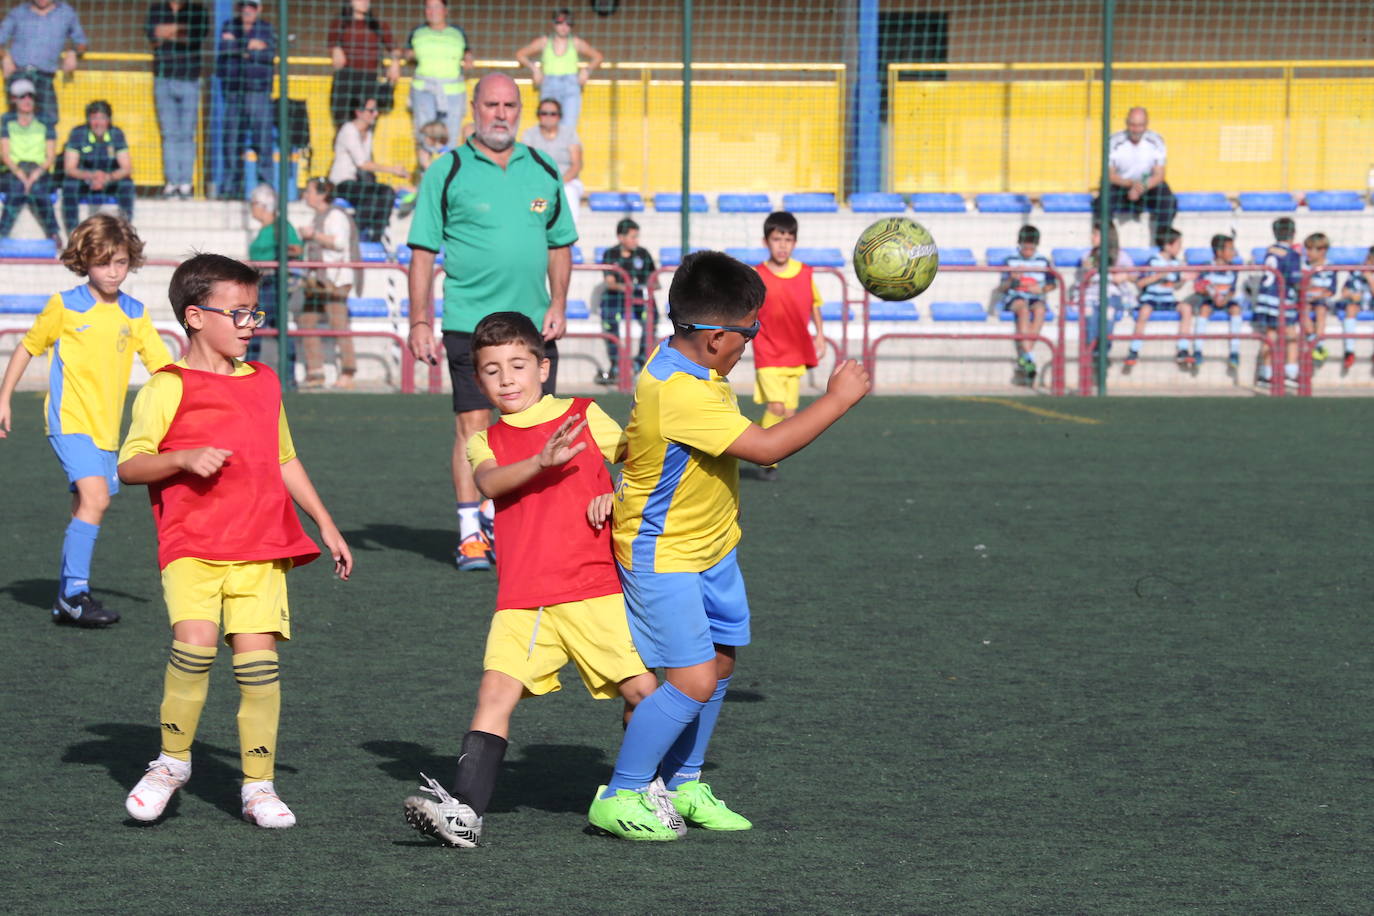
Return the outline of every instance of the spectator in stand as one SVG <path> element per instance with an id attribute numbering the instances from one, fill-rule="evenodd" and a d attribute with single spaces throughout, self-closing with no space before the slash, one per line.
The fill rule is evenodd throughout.
<path id="1" fill-rule="evenodd" d="M 1303 269 L 1308 273 L 1303 306 L 1307 322 L 1307 342 L 1313 346 L 1312 357 L 1317 366 L 1323 364 L 1329 356 L 1324 340 L 1327 317 L 1339 294 L 1337 278 L 1339 273 L 1326 261 L 1330 246 L 1329 238 L 1323 233 L 1318 232 L 1309 235 L 1303 242 L 1306 257 Z"/>
<path id="2" fill-rule="evenodd" d="M 70 75 L 77 69 L 78 57 L 85 53 L 88 43 L 75 9 L 60 0 L 31 0 L 12 9 L 0 25 L 0 45 L 6 49 L 0 66 L 9 85 L 19 79 L 27 79 L 35 86 L 36 112 L 41 119 L 55 125 L 59 117 L 54 81 L 58 68 Z"/>
<path id="3" fill-rule="evenodd" d="M 1257 369 L 1257 380 L 1262 384 L 1268 384 L 1273 380 L 1274 362 L 1279 358 L 1275 355 L 1282 343 L 1283 374 L 1287 381 L 1296 383 L 1298 378 L 1298 334 L 1303 312 L 1298 308 L 1298 297 L 1302 276 L 1302 253 L 1293 246 L 1296 228 L 1294 220 L 1287 216 L 1276 219 L 1272 224 L 1274 243 L 1266 249 L 1261 262 L 1265 269 L 1254 298 L 1254 322 L 1265 336 Z M 1283 323 L 1283 341 L 1280 341 L 1279 328 L 1281 318 Z"/>
<path id="4" fill-rule="evenodd" d="M 183 0 L 160 0 L 149 7 L 145 23 L 145 32 L 154 52 L 154 92 L 163 150 L 164 187 L 162 193 L 163 198 L 180 197 L 185 200 L 191 198 L 194 171 L 204 43 L 209 34 L 210 18 L 202 4 Z"/>
<path id="5" fill-rule="evenodd" d="M 250 195 L 250 213 L 261 227 L 249 247 L 248 255 L 251 262 L 276 262 L 278 258 L 277 230 L 277 194 L 268 184 L 259 184 Z M 259 329 L 267 329 L 263 334 L 273 334 L 277 325 L 278 311 L 278 274 L 275 267 L 260 269 L 259 306 L 267 314 Z M 301 258 L 303 243 L 295 228 L 287 222 L 287 257 L 293 259 Z M 254 361 L 260 357 L 261 335 L 256 333 L 248 345 L 245 360 Z M 295 342 L 288 338 L 288 364 L 294 366 L 295 358 Z M 283 376 L 288 387 L 294 387 L 295 381 L 294 374 Z"/>
<path id="6" fill-rule="evenodd" d="M 1107 263 L 1115 268 L 1108 270 L 1108 312 L 1106 316 L 1106 335 L 1111 336 L 1115 324 L 1126 307 L 1134 307 L 1135 289 L 1131 281 L 1135 274 L 1134 263 L 1128 254 L 1120 250 L 1117 228 L 1109 224 L 1107 236 Z M 1092 248 L 1081 262 L 1075 281 L 1085 311 L 1091 313 L 1086 316 L 1089 346 L 1096 351 L 1098 327 L 1097 311 L 1101 292 L 1098 277 L 1098 264 L 1102 239 L 1101 227 L 1095 223 L 1092 229 Z M 1109 351 L 1111 344 L 1109 339 L 1106 345 Z"/>
<path id="7" fill-rule="evenodd" d="M 571 10 L 559 7 L 552 14 L 552 34 L 536 38 L 516 53 L 517 60 L 531 71 L 533 83 L 539 91 L 541 98 L 558 100 L 561 106 L 563 122 L 572 130 L 576 130 L 579 122 L 583 87 L 592 73 L 604 61 L 604 55 L 583 39 L 572 34 L 573 24 Z"/>
<path id="8" fill-rule="evenodd" d="M 1165 179 L 1166 159 L 1166 146 L 1161 136 L 1148 128 L 1148 112 L 1142 107 L 1131 108 L 1126 119 L 1126 130 L 1114 133 L 1109 140 L 1109 156 L 1110 206 L 1113 213 L 1128 213 L 1137 218 L 1142 211 L 1149 210 L 1151 227 L 1150 236 L 1155 245 L 1162 246 L 1162 233 L 1171 228 L 1176 212 L 1176 200 Z"/>
<path id="9" fill-rule="evenodd" d="M 575 230 L 583 191 L 583 184 L 579 176 L 582 169 L 583 159 L 583 149 L 576 129 L 562 122 L 562 105 L 557 99 L 543 98 L 537 107 L 538 125 L 525 129 L 520 141 L 532 148 L 546 154 L 552 159 L 562 178 L 567 205 Z"/>
<path id="10" fill-rule="evenodd" d="M 377 95 L 379 84 L 378 74 L 383 52 L 389 52 L 391 57 L 385 73 L 385 81 L 392 89 L 400 78 L 401 50 L 393 39 L 391 29 L 371 13 L 371 0 L 349 0 L 343 7 L 338 18 L 329 27 L 328 40 L 334 72 L 330 100 L 331 116 L 336 129 L 348 121 L 363 98 Z M 385 111 L 390 111 L 392 96 L 388 93 Z"/>
<path id="11" fill-rule="evenodd" d="M 352 119 L 339 128 L 334 145 L 334 158 L 328 177 L 340 195 L 355 207 L 360 238 L 369 241 L 380 240 L 388 224 L 396 195 L 393 187 L 377 182 L 376 173 L 386 173 L 405 179 L 409 174 L 404 167 L 380 165 L 373 160 L 373 128 L 379 115 L 376 99 L 368 97 L 359 101 Z"/>
<path id="12" fill-rule="evenodd" d="M 64 177 L 62 181 L 62 220 L 67 232 L 72 233 L 80 221 L 79 213 L 81 197 L 89 195 L 102 195 L 114 197 L 122 217 L 132 224 L 135 192 L 129 148 L 122 130 L 112 125 L 112 108 L 106 100 L 95 100 L 86 106 L 86 123 L 72 129 L 64 149 Z"/>
<path id="13" fill-rule="evenodd" d="M 414 131 L 419 146 L 421 128 L 437 118 L 445 123 L 449 138 L 459 137 L 466 101 L 465 73 L 473 66 L 473 57 L 464 30 L 447 22 L 447 0 L 424 0 L 425 23 L 411 31 L 406 44 L 407 56 L 416 63 L 411 86 L 410 99 Z"/>
<path id="14" fill-rule="evenodd" d="M 1001 295 L 1000 307 L 1011 311 L 1015 321 L 1017 368 L 1022 374 L 1027 385 L 1033 385 L 1038 371 L 1034 356 L 1034 346 L 1045 321 L 1047 310 L 1047 294 L 1057 286 L 1050 259 L 1037 251 L 1041 234 L 1035 226 L 1025 225 L 1018 230 L 1017 253 L 1006 261 L 1006 266 L 1020 270 L 1005 274 L 998 288 Z"/>
<path id="15" fill-rule="evenodd" d="M 418 171 L 422 175 L 432 162 L 440 156 L 451 151 L 450 139 L 445 122 L 436 119 L 422 126 L 419 132 Z"/>
<path id="16" fill-rule="evenodd" d="M 355 228 L 347 213 L 333 204 L 335 189 L 327 179 L 313 178 L 307 184 L 303 198 L 313 215 L 312 223 L 300 229 L 300 237 L 307 241 L 306 261 L 343 263 L 360 259 Z M 321 316 L 326 318 L 330 329 L 346 332 L 349 328 L 348 293 L 360 285 L 357 271 L 338 267 L 311 269 L 306 278 L 305 303 L 297 325 L 304 330 L 318 328 Z M 317 337 L 306 337 L 301 344 L 307 370 L 303 389 L 320 389 L 324 384 L 322 339 Z M 344 334 L 336 339 L 341 370 L 335 387 L 349 390 L 355 386 L 356 360 L 352 338 Z"/>
<path id="17" fill-rule="evenodd" d="M 1223 234 L 1215 234 L 1210 241 L 1214 260 L 1208 270 L 1198 275 L 1194 282 L 1195 292 L 1188 297 L 1187 302 L 1197 316 L 1197 334 L 1204 333 L 1213 311 L 1225 309 L 1227 313 L 1231 337 L 1229 343 L 1228 370 L 1233 371 L 1238 369 L 1240 362 L 1240 347 L 1239 336 L 1243 330 L 1242 308 L 1237 298 L 1237 272 L 1231 268 L 1236 259 L 1235 239 Z M 1203 358 L 1202 339 L 1194 339 L 1194 364 L 1201 365 Z"/>
<path id="18" fill-rule="evenodd" d="M 1180 368 L 1193 368 L 1197 363 L 1187 346 L 1192 333 L 1192 307 L 1186 302 L 1179 302 L 1178 293 L 1184 286 L 1183 275 L 1176 269 L 1185 265 L 1180 256 L 1182 251 L 1182 234 L 1177 230 L 1166 228 L 1160 238 L 1159 253 L 1151 257 L 1147 265 L 1148 269 L 1142 272 L 1137 280 L 1140 290 L 1134 332 L 1135 336 L 1131 341 L 1125 367 L 1132 368 L 1138 364 L 1142 341 L 1139 335 L 1143 335 L 1153 310 L 1177 310 L 1179 314 L 1179 336 L 1176 341 L 1176 361 Z"/>
<path id="19" fill-rule="evenodd" d="M 276 41 L 273 28 L 260 18 L 260 0 L 239 0 L 237 16 L 227 21 L 221 26 L 217 68 L 224 96 L 223 146 L 224 174 L 219 190 L 221 199 L 237 199 L 243 196 L 243 133 L 248 132 L 250 148 L 257 154 L 261 174 L 275 178 L 275 169 L 261 167 L 271 162 L 272 142 L 271 92 L 273 84 Z"/>
<path id="20" fill-rule="evenodd" d="M 1344 347 L 1343 369 L 1348 372 L 1354 365 L 1356 359 L 1352 337 L 1356 332 L 1356 323 L 1359 312 L 1371 306 L 1371 281 L 1374 277 L 1374 245 L 1368 250 L 1362 266 L 1351 271 L 1343 287 L 1341 298 L 1337 304 L 1337 312 L 1341 317 Z"/>
<path id="21" fill-rule="evenodd" d="M 34 85 L 29 79 L 16 79 L 9 87 L 12 110 L 0 117 L 0 158 L 6 169 L 0 187 L 4 194 L 4 207 L 0 219 L 0 237 L 8 237 L 20 212 L 26 204 L 31 208 L 45 235 L 53 240 L 59 250 L 63 248 L 51 202 L 52 184 L 51 171 L 56 163 L 56 137 L 54 125 L 37 117 Z"/>

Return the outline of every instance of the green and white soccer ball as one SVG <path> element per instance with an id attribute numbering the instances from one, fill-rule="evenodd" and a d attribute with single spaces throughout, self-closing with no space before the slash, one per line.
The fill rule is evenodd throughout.
<path id="1" fill-rule="evenodd" d="M 852 261 L 859 281 L 872 294 L 884 300 L 897 301 L 910 300 L 929 287 L 938 270 L 939 262 L 937 247 L 929 231 L 916 221 L 900 217 L 880 219 L 865 229 L 855 244 Z"/>

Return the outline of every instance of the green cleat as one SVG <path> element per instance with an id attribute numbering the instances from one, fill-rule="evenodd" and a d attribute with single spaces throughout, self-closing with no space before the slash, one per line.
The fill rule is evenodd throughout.
<path id="1" fill-rule="evenodd" d="M 602 798 L 606 786 L 600 786 L 589 809 L 588 820 L 591 826 L 601 833 L 633 841 L 673 841 L 678 839 L 678 834 L 661 820 L 646 792 L 620 789 L 610 798 Z"/>
<path id="2" fill-rule="evenodd" d="M 680 784 L 673 792 L 672 804 L 688 823 L 708 830 L 731 831 L 749 830 L 753 824 L 741 815 L 730 810 L 722 801 L 715 797 L 709 785 L 696 780 Z"/>

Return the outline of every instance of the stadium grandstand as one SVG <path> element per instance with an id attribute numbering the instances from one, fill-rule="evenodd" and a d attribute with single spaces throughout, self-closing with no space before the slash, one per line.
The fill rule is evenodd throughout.
<path id="1" fill-rule="evenodd" d="M 1105 140 L 1138 108 L 1168 148 L 1163 163 L 1186 253 L 1178 299 L 1193 293 L 1216 235 L 1231 236 L 1241 257 L 1236 292 L 1248 320 L 1275 217 L 1293 217 L 1298 238 L 1324 232 L 1343 288 L 1373 245 L 1374 60 L 1367 59 L 1368 3 L 1332 0 L 1315 13 L 1278 0 L 945 2 L 849 0 L 820 9 L 769 1 L 676 3 L 594 0 L 570 8 L 573 30 L 597 55 L 580 54 L 581 185 L 563 384 L 589 390 L 605 363 L 597 311 L 603 276 L 594 266 L 628 214 L 660 266 L 655 302 L 662 313 L 670 271 L 686 249 L 720 248 L 752 263 L 762 259 L 761 221 L 770 210 L 789 209 L 800 219 L 799 259 L 816 266 L 832 350 L 808 381 L 815 392 L 838 354 L 870 359 L 879 391 L 1266 393 L 1374 392 L 1374 313 L 1366 284 L 1350 322 L 1331 312 L 1322 338 L 1304 339 L 1298 378 L 1258 383 L 1261 333 L 1245 321 L 1238 365 L 1227 364 L 1227 340 L 1238 333 L 1221 310 L 1192 332 L 1207 353 L 1202 363 L 1182 367 L 1173 359 L 1182 315 L 1166 307 L 1153 311 L 1138 366 L 1124 365 L 1138 274 L 1122 275 L 1110 365 L 1094 372 L 1084 288 L 1095 282 L 1089 256 Z M 406 333 L 407 190 L 419 177 L 411 90 L 425 91 L 407 51 L 426 41 L 425 4 L 384 0 L 205 3 L 198 50 L 187 4 L 26 0 L 11 6 L 0 37 L 9 47 L 5 72 L 54 86 L 58 169 L 80 157 L 88 104 L 103 99 L 126 142 L 137 192 L 133 218 L 152 260 L 126 287 L 151 306 L 159 327 L 176 334 L 165 291 L 173 266 L 193 249 L 245 257 L 258 228 L 246 200 L 260 181 L 275 183 L 286 158 L 286 220 L 299 227 L 311 219 L 299 195 L 305 180 L 332 172 L 342 74 L 352 73 L 379 103 L 372 144 L 378 179 L 397 200 L 384 227 L 360 245 L 363 281 L 349 299 L 362 387 L 410 386 L 401 339 Z M 446 6 L 447 25 L 461 29 L 466 100 L 480 75 L 501 70 L 518 78 L 523 96 L 522 132 L 533 125 L 540 93 L 516 52 L 550 32 L 555 4 L 478 0 Z M 849 263 L 853 240 L 882 215 L 904 215 L 927 225 L 938 242 L 943 269 L 930 289 L 913 302 L 884 303 L 865 296 Z M 70 284 L 39 221 L 26 209 L 0 244 L 0 359 L 8 354 L 49 293 Z M 1011 318 L 998 293 L 1021 226 L 1036 225 L 1059 278 L 1034 350 L 1043 370 L 1030 378 L 1015 365 Z M 160 128 L 164 56 L 181 41 L 179 81 L 196 85 L 189 185 L 169 172 L 168 140 L 186 147 L 186 134 Z M 80 52 L 50 70 L 32 60 L 23 29 L 69 6 L 81 22 L 62 47 Z M 1142 269 L 1157 255 L 1151 213 L 1113 212 L 1119 247 Z M 53 196 L 77 195 L 83 209 L 118 206 L 114 195 L 54 175 Z M 271 152 L 250 151 L 251 130 L 229 137 L 227 123 L 271 115 Z M 232 97 L 253 65 L 272 86 L 249 103 Z M 273 43 L 237 55 L 230 46 L 266 24 Z M 282 71 L 289 73 L 289 106 L 273 105 Z M 418 388 L 447 383 L 418 369 Z M 338 198 L 357 218 L 362 200 Z M 1342 340 L 1356 359 L 1341 363 Z"/>

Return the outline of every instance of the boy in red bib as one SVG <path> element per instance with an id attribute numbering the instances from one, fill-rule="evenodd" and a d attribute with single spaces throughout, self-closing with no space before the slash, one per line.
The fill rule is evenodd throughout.
<path id="1" fill-rule="evenodd" d="M 479 490 L 495 503 L 498 590 L 497 605 L 486 644 L 483 675 L 470 728 L 463 739 L 452 791 L 422 773 L 427 794 L 405 799 L 405 818 L 414 828 L 448 846 L 475 848 L 508 741 L 511 715 L 520 699 L 560 690 L 557 672 L 570 660 L 576 663 L 586 689 L 598 700 L 621 695 L 634 706 L 658 686 L 633 646 L 605 519 L 610 509 L 612 486 L 606 463 L 622 460 L 626 441 L 619 426 L 589 399 L 561 399 L 541 393 L 550 368 L 541 332 L 520 312 L 496 312 L 480 320 L 470 340 L 479 388 L 501 413 L 500 421 L 469 439 L 466 452 Z M 637 796 L 621 815 L 642 838 L 672 840 L 686 829 L 659 785 L 658 792 Z"/>
<path id="2" fill-rule="evenodd" d="M 827 346 L 822 328 L 821 299 L 814 283 L 813 268 L 791 258 L 797 242 L 798 224 L 794 214 L 777 210 L 765 219 L 763 233 L 770 259 L 756 266 L 766 288 L 764 303 L 759 313 L 760 330 L 753 343 L 756 380 L 753 402 L 767 405 L 760 425 L 766 429 L 795 414 L 799 405 L 800 382 L 807 369 L 815 367 Z M 776 479 L 776 465 L 762 470 L 763 479 Z"/>
<path id="3" fill-rule="evenodd" d="M 131 429 L 119 455 L 118 476 L 126 484 L 147 484 L 158 534 L 158 558 L 173 637 L 161 708 L 162 749 L 126 800 L 126 811 L 137 821 L 152 821 L 161 816 L 173 794 L 190 778 L 190 748 L 205 701 L 221 628 L 233 651 L 233 669 L 241 693 L 238 717 L 243 782 L 241 791 L 243 817 L 260 827 L 281 828 L 295 825 L 295 816 L 276 794 L 273 782 L 280 700 L 277 642 L 291 638 L 285 572 L 315 559 L 321 553 L 302 528 L 292 501 L 315 521 L 340 578 L 348 579 L 352 564 L 351 553 L 296 456 L 281 403 L 279 379 L 266 364 L 241 362 L 254 330 L 266 316 L 257 304 L 258 274 L 253 268 L 220 255 L 200 254 L 183 263 L 173 274 L 169 294 L 174 313 L 190 337 L 189 355 L 154 374 L 135 400 Z"/>

